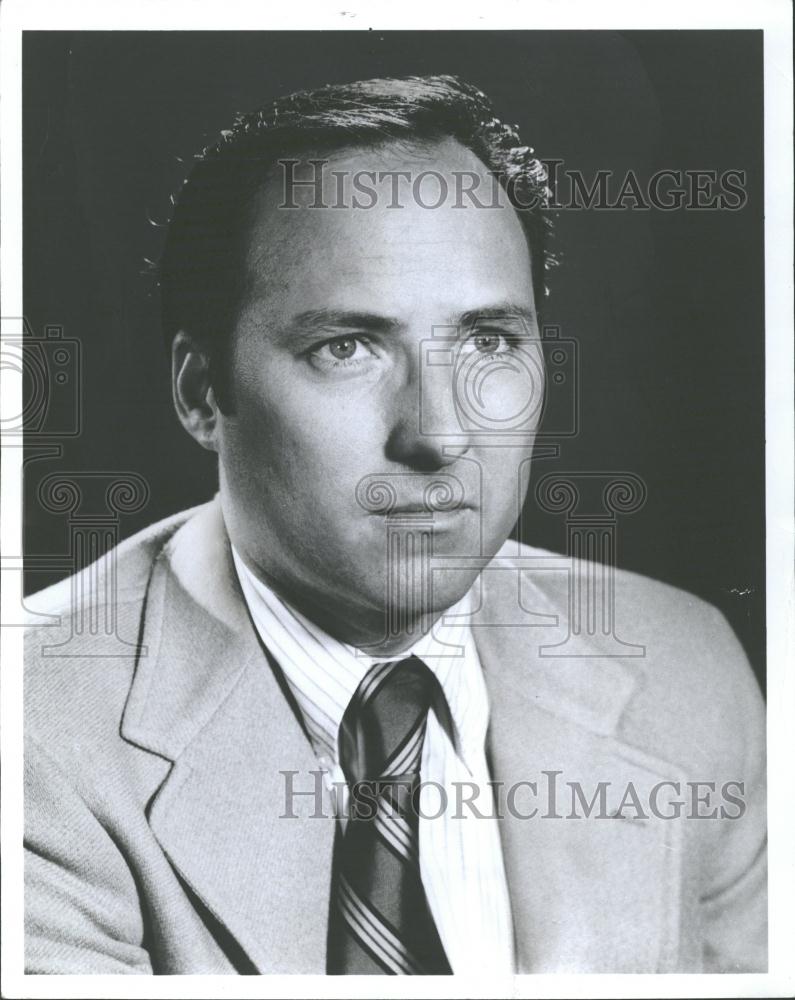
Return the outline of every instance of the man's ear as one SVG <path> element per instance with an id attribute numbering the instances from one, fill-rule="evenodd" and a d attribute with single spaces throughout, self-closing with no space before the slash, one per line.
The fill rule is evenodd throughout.
<path id="1" fill-rule="evenodd" d="M 210 380 L 210 360 L 208 354 L 198 346 L 194 339 L 184 331 L 179 331 L 174 338 L 172 345 L 172 390 L 174 405 L 182 425 L 201 446 L 208 450 L 217 451 L 217 421 L 219 410 Z"/>

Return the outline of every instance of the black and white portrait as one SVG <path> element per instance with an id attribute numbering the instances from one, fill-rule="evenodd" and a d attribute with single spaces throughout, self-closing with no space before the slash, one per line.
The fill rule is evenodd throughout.
<path id="1" fill-rule="evenodd" d="M 3 311 L 3 364 L 20 382 L 3 422 L 4 465 L 19 472 L 20 548 L 5 551 L 4 635 L 18 679 L 25 808 L 19 801 L 21 953 L 26 977 L 124 975 L 453 976 L 462 983 L 542 973 L 769 973 L 766 675 L 774 642 L 766 544 L 766 351 L 764 31 L 760 30 L 583 30 L 568 28 L 381 30 L 362 13 L 340 13 L 336 30 L 31 29 L 19 32 L 21 200 L 8 210 L 21 224 L 19 309 Z"/>

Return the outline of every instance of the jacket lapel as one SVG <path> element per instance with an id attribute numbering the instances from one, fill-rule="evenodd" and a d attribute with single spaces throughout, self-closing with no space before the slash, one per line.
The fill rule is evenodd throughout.
<path id="1" fill-rule="evenodd" d="M 500 783 L 498 794 L 504 860 L 514 920 L 518 972 L 665 971 L 675 967 L 678 938 L 681 822 L 656 818 L 638 819 L 633 807 L 624 808 L 625 819 L 587 817 L 569 782 L 578 784 L 589 801 L 603 781 L 607 816 L 618 812 L 630 784 L 647 805 L 651 788 L 659 782 L 684 779 L 677 766 L 650 758 L 617 737 L 617 722 L 638 683 L 639 672 L 616 659 L 600 656 L 596 644 L 590 657 L 542 658 L 538 647 L 565 639 L 567 625 L 560 612 L 568 607 L 565 572 L 554 585 L 545 571 L 543 590 L 530 584 L 533 613 L 551 613 L 558 624 L 541 629 L 524 627 L 480 628 L 474 631 L 490 698 L 489 745 L 493 780 Z M 517 572 L 489 568 L 483 573 L 485 622 L 490 609 L 517 605 Z M 659 792 L 658 805 L 663 812 L 672 792 L 667 787 Z M 520 782 L 536 783 L 537 794 Z M 571 818 L 573 800 L 580 818 Z M 517 785 L 512 800 L 507 790 Z M 527 818 L 535 806 L 539 814 Z"/>
<path id="2" fill-rule="evenodd" d="M 140 660 L 122 724 L 123 737 L 174 762 L 150 809 L 151 830 L 176 869 L 212 914 L 229 930 L 259 972 L 324 972 L 334 822 L 313 752 L 260 646 L 239 590 L 217 500 L 192 517 L 176 534 L 155 565 L 147 597 L 144 643 L 149 655 Z"/>

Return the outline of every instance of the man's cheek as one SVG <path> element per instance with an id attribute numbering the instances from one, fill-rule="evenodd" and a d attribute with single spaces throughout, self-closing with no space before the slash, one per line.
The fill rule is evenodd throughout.
<path id="1" fill-rule="evenodd" d="M 513 457 L 514 461 L 505 461 L 491 468 L 491 463 L 484 463 L 482 479 L 484 527 L 500 527 L 509 522 L 508 531 L 518 518 L 529 480 L 530 462 L 530 452 L 522 449 Z"/>

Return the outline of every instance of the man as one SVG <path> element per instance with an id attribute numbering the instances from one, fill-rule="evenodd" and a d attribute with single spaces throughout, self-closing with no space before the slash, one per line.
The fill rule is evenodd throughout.
<path id="1" fill-rule="evenodd" d="M 289 96 L 239 121 L 200 157 L 177 203 L 160 269 L 164 330 L 171 349 L 175 407 L 183 426 L 200 445 L 219 454 L 219 495 L 210 503 L 166 520 L 121 545 L 104 567 L 45 591 L 36 606 L 60 617 L 70 656 L 57 655 L 58 629 L 30 630 L 26 682 L 27 959 L 30 972 L 437 974 L 441 973 L 731 971 L 766 969 L 763 713 L 758 689 L 735 638 L 718 613 L 691 596 L 605 565 L 563 559 L 507 541 L 524 499 L 544 391 L 537 311 L 548 253 L 544 169 L 478 90 L 451 77 L 367 81 Z M 108 657 L 98 636 L 72 627 L 87 603 L 113 602 L 118 635 L 135 639 L 135 657 Z M 597 575 L 608 580 L 600 625 L 581 619 L 579 602 Z"/>

